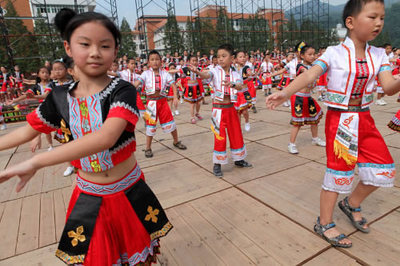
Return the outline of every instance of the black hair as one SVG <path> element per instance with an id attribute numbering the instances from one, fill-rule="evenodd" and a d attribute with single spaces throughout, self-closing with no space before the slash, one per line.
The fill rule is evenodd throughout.
<path id="1" fill-rule="evenodd" d="M 392 46 L 390 43 L 385 43 L 382 47 L 386 49 L 387 47 Z"/>
<path id="2" fill-rule="evenodd" d="M 191 54 L 191 56 L 190 54 L 188 58 L 190 62 L 191 58 L 196 58 L 194 59 L 198 60 L 197 56 L 195 54 Z"/>
<path id="3" fill-rule="evenodd" d="M 176 69 L 176 65 L 174 63 L 170 63 L 168 66 L 170 68 L 172 66 L 174 66 Z"/>
<path id="4" fill-rule="evenodd" d="M 239 50 L 234 53 L 234 56 L 236 59 L 239 53 L 243 53 L 245 56 L 246 54 L 243 50 Z"/>
<path id="5" fill-rule="evenodd" d="M 161 56 L 159 52 L 156 50 L 151 50 L 148 55 L 148 60 L 149 60 L 151 55 L 155 54 L 159 56 L 159 57 L 161 61 Z"/>
<path id="6" fill-rule="evenodd" d="M 136 63 L 136 59 L 132 57 L 128 57 L 127 62 L 130 62 L 130 60 L 134 60 Z"/>
<path id="7" fill-rule="evenodd" d="M 115 41 L 115 46 L 118 47 L 121 41 L 121 34 L 116 25 L 106 16 L 102 14 L 95 12 L 88 12 L 77 14 L 72 9 L 66 8 L 62 8 L 56 15 L 54 22 L 57 28 L 60 32 L 62 38 L 68 42 L 69 42 L 73 32 L 80 26 L 83 24 L 94 21 L 101 23 L 113 36 Z"/>
<path id="8" fill-rule="evenodd" d="M 305 54 L 307 50 L 312 49 L 313 49 L 315 48 L 310 45 L 307 44 L 301 48 L 300 53 L 302 55 L 304 55 Z"/>
<path id="9" fill-rule="evenodd" d="M 63 58 L 64 63 L 67 69 L 69 68 L 73 68 L 74 66 L 74 62 L 72 58 L 68 56 L 67 56 Z"/>
<path id="10" fill-rule="evenodd" d="M 234 55 L 234 49 L 232 45 L 227 43 L 225 44 L 223 44 L 218 47 L 217 52 L 217 54 L 219 50 L 224 50 L 228 52 L 231 56 Z"/>
<path id="11" fill-rule="evenodd" d="M 346 4 L 343 10 L 342 17 L 343 22 L 345 27 L 347 28 L 346 25 L 346 21 L 347 17 L 352 16 L 357 16 L 361 11 L 364 5 L 365 5 L 370 2 L 378 2 L 384 4 L 384 0 L 349 0 Z"/>
<path id="12" fill-rule="evenodd" d="M 46 69 L 50 75 L 50 70 L 46 67 L 45 66 L 41 66 L 37 71 L 36 73 L 37 73 L 36 79 L 36 83 L 40 83 L 41 82 L 41 78 L 39 77 L 39 73 L 42 69 Z"/>

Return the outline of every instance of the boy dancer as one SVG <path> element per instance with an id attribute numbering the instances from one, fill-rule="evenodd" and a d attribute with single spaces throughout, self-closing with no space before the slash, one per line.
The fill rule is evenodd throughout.
<path id="1" fill-rule="evenodd" d="M 234 53 L 232 45 L 226 44 L 220 46 L 217 50 L 218 65 L 209 71 L 205 72 L 200 72 L 196 66 L 189 66 L 192 72 L 196 73 L 203 79 L 211 79 L 211 83 L 214 84 L 214 95 L 212 113 L 212 124 L 211 128 L 214 133 L 214 146 L 213 161 L 214 165 L 213 170 L 214 175 L 218 177 L 222 177 L 221 164 L 228 164 L 228 159 L 226 149 L 226 129 L 230 140 L 231 155 L 237 167 L 251 167 L 252 165 L 244 160 L 247 154 L 243 139 L 239 118 L 235 109 L 233 103 L 237 101 L 237 92 L 246 88 L 239 73 L 234 70 L 231 66 L 234 58 L 233 53 Z"/>
<path id="2" fill-rule="evenodd" d="M 149 69 L 145 71 L 139 76 L 137 81 L 135 81 L 134 86 L 138 87 L 141 85 L 145 86 L 145 91 L 147 99 L 146 110 L 144 116 L 146 120 L 146 144 L 145 155 L 148 159 L 153 156 L 151 148 L 151 143 L 156 131 L 156 123 L 159 118 L 164 133 L 171 133 L 173 137 L 173 145 L 179 149 L 185 150 L 186 146 L 181 143 L 178 139 L 178 134 L 174 120 L 166 98 L 166 88 L 170 85 L 174 92 L 173 104 L 176 106 L 178 103 L 177 94 L 177 90 L 172 77 L 169 73 L 161 68 L 161 57 L 157 50 L 152 50 L 149 54 L 148 59 Z"/>

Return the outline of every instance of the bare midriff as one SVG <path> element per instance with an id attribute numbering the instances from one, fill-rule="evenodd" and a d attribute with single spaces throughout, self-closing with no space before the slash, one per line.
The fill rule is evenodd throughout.
<path id="1" fill-rule="evenodd" d="M 116 165 L 112 168 L 108 170 L 100 172 L 87 172 L 80 170 L 79 171 L 79 175 L 83 178 L 91 182 L 102 184 L 105 184 L 114 182 L 120 179 L 126 175 L 133 169 L 136 164 L 136 159 L 134 153 L 132 153 L 132 154 L 129 158 L 122 162 Z"/>

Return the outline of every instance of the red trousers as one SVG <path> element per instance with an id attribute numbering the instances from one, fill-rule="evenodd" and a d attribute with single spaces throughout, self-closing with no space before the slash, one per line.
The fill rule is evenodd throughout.
<path id="1" fill-rule="evenodd" d="M 243 139 L 243 137 L 239 117 L 236 110 L 232 104 L 213 103 L 213 110 L 217 109 L 221 110 L 220 135 L 219 133 L 220 138 L 214 135 L 214 142 L 213 163 L 224 164 L 228 164 L 228 159 L 226 149 L 226 139 L 228 134 L 230 144 L 231 154 L 233 161 L 243 160 L 247 154 Z"/>
<path id="2" fill-rule="evenodd" d="M 392 187 L 394 183 L 395 169 L 394 162 L 385 142 L 375 125 L 374 121 L 370 114 L 369 110 L 355 113 L 359 114 L 358 142 L 358 155 L 357 159 L 358 173 L 360 180 L 365 184 L 380 187 Z M 334 150 L 334 143 L 341 115 L 344 111 L 334 110 L 328 109 L 326 117 L 326 127 L 325 125 L 326 143 L 327 167 L 322 187 L 323 189 L 340 193 L 350 193 L 352 188 L 352 184 L 354 180 L 354 171 L 355 165 L 348 165 L 343 159 L 336 156 Z"/>

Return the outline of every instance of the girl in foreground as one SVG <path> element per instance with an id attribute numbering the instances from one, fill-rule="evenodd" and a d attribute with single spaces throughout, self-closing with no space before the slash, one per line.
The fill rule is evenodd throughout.
<path id="1" fill-rule="evenodd" d="M 69 161 L 79 169 L 76 186 L 72 194 L 67 213 L 67 221 L 55 255 L 68 264 L 101 265 L 123 264 L 128 265 L 148 265 L 155 261 L 159 246 L 158 238 L 167 234 L 172 227 L 157 199 L 145 182 L 143 174 L 137 164 L 134 154 L 136 147 L 134 131 L 138 116 L 138 110 L 136 104 L 136 90 L 130 83 L 117 79 L 109 79 L 107 72 L 116 56 L 120 40 L 120 33 L 114 24 L 104 15 L 93 12 L 78 14 L 69 9 L 62 9 L 56 16 L 55 22 L 62 35 L 66 52 L 74 61 L 80 81 L 67 86 L 56 87 L 39 107 L 27 117 L 28 125 L 0 138 L 0 150 L 17 146 L 34 138 L 41 133 L 48 133 L 60 128 L 69 142 L 48 152 L 35 155 L 30 159 L 0 173 L 0 183 L 17 175 L 20 179 L 16 191 L 20 191 L 40 168 Z"/>
<path id="2" fill-rule="evenodd" d="M 388 58 L 384 49 L 369 46 L 367 42 L 374 40 L 382 30 L 385 11 L 383 0 L 349 0 L 344 9 L 343 17 L 344 23 L 348 30 L 348 36 L 342 44 L 330 47 L 326 51 L 316 62 L 313 67 L 301 75 L 282 91 L 270 96 L 266 100 L 267 107 L 274 109 L 285 101 L 293 94 L 313 82 L 323 73 L 328 72 L 328 84 L 327 99 L 325 103 L 328 107 L 325 130 L 326 138 L 327 167 L 320 197 L 320 214 L 313 230 L 334 246 L 348 248 L 353 245 L 349 238 L 337 230 L 333 221 L 333 211 L 339 193 L 351 193 L 338 203 L 339 207 L 350 220 L 353 226 L 362 232 L 366 233 L 370 230 L 366 219 L 362 217 L 360 204 L 374 191 L 379 187 L 393 187 L 395 172 L 393 160 L 381 135 L 376 128 L 369 110 L 369 105 L 373 102 L 374 80 L 377 75 L 385 93 L 389 95 L 393 95 L 400 90 L 400 81 L 393 78 Z M 354 179 L 354 168 L 357 163 L 360 181 L 352 193 L 352 183 Z"/>

